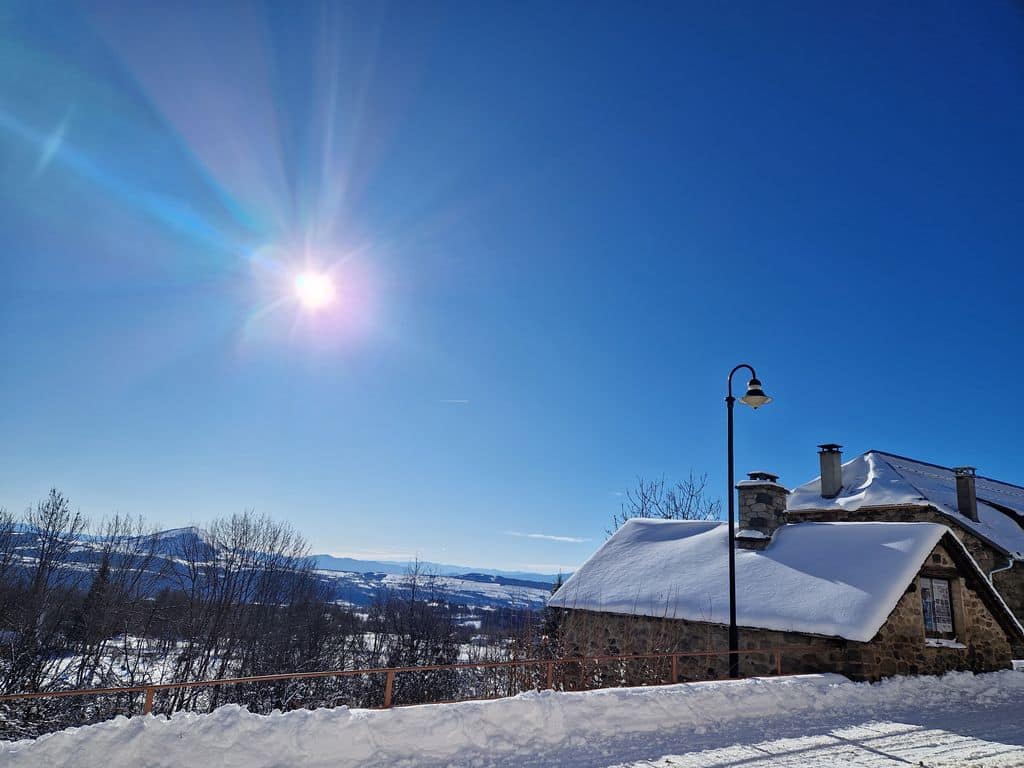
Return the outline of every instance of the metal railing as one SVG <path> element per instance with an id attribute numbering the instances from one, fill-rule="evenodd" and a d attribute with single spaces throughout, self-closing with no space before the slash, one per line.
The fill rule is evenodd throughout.
<path id="1" fill-rule="evenodd" d="M 152 713 L 155 694 L 159 691 L 319 678 L 385 675 L 382 706 L 377 708 L 391 708 L 396 674 L 424 672 L 493 669 L 541 666 L 545 668 L 544 686 L 535 686 L 539 689 L 552 689 L 555 685 L 555 669 L 559 666 L 574 664 L 644 661 L 668 659 L 670 669 L 668 678 L 654 684 L 672 684 L 679 681 L 679 663 L 681 659 L 728 656 L 729 650 L 691 652 L 672 652 L 514 660 L 495 662 L 463 662 L 454 664 L 287 673 L 195 681 L 143 684 L 130 686 L 46 691 L 0 695 L 0 701 L 12 701 L 47 698 L 98 696 L 116 694 L 144 693 L 143 714 L 148 715 Z M 782 653 L 792 648 L 785 646 L 767 648 L 740 649 L 737 654 L 744 656 L 764 654 L 774 659 L 774 671 L 776 675 L 782 675 Z M 451 703 L 438 701 L 425 703 Z"/>

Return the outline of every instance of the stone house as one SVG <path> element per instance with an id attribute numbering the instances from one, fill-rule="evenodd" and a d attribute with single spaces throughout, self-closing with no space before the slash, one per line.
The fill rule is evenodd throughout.
<path id="1" fill-rule="evenodd" d="M 819 445 L 820 477 L 794 489 L 788 498 L 787 512 L 790 522 L 811 521 L 931 522 L 945 524 L 962 543 L 1017 617 L 1024 617 L 1024 488 L 977 475 L 973 467 L 948 468 L 872 449 L 843 465 L 839 444 Z"/>
<path id="2" fill-rule="evenodd" d="M 934 674 L 952 670 L 986 671 L 1011 667 L 1011 646 L 1024 642 L 1024 631 L 958 537 L 947 526 L 934 522 L 789 522 L 786 500 L 789 492 L 767 473 L 755 473 L 740 485 L 740 524 L 736 539 L 737 621 L 740 628 L 740 670 L 743 675 L 775 673 L 776 658 L 753 650 L 782 647 L 782 673 L 836 672 L 861 681 L 897 674 Z M 564 652 L 574 655 L 637 654 L 672 651 L 714 651 L 717 655 L 679 659 L 678 680 L 723 678 L 728 671 L 728 534 L 725 522 L 634 519 L 626 522 L 549 600 L 549 605 L 562 610 L 560 641 Z"/>

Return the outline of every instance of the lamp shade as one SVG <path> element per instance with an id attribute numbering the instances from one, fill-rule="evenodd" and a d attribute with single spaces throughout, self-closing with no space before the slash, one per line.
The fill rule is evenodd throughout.
<path id="1" fill-rule="evenodd" d="M 766 395 L 763 390 L 761 382 L 757 378 L 753 378 L 748 382 L 747 391 L 739 400 L 752 408 L 756 409 L 771 402 L 772 398 Z"/>

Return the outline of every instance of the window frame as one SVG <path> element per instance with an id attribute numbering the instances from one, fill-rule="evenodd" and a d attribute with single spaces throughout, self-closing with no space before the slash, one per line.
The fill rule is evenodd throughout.
<path id="1" fill-rule="evenodd" d="M 918 587 L 925 639 L 958 640 L 958 624 L 955 606 L 955 597 L 956 579 L 943 574 L 930 575 L 922 573 L 918 578 Z M 937 602 L 936 597 L 945 592 L 945 600 Z M 944 602 L 946 607 L 944 617 L 941 607 Z M 933 628 L 928 628 L 930 615 Z M 948 625 L 949 631 L 939 628 Z M 940 623 L 940 617 L 947 620 Z"/>

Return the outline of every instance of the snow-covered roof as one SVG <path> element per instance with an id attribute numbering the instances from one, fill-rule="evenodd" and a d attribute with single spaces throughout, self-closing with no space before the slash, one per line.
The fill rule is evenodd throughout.
<path id="1" fill-rule="evenodd" d="M 782 526 L 764 550 L 736 549 L 737 621 L 740 626 L 843 637 L 855 641 L 868 641 L 876 634 L 933 548 L 949 529 L 936 523 L 804 523 Z M 549 606 L 727 624 L 729 612 L 728 585 L 728 527 L 720 522 L 630 519 L 549 599 Z"/>
<path id="2" fill-rule="evenodd" d="M 821 498 L 820 477 L 791 491 L 787 506 L 789 510 L 847 509 L 906 504 L 928 504 L 961 526 L 974 532 L 1008 554 L 1024 560 L 1024 488 L 978 476 L 976 480 L 978 522 L 957 512 L 956 484 L 955 475 L 951 469 L 878 451 L 869 451 L 842 465 L 842 487 L 838 496 L 831 499 Z"/>

